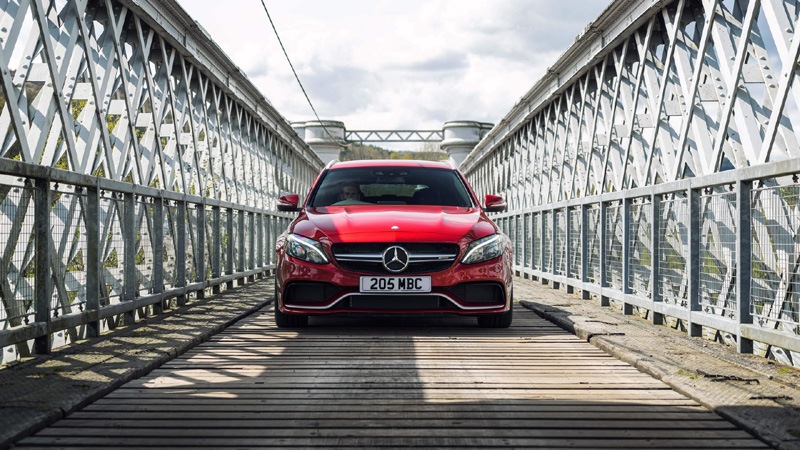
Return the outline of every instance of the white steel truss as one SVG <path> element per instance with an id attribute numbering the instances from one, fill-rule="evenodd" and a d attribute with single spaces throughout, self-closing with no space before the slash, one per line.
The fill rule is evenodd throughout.
<path id="1" fill-rule="evenodd" d="M 667 315 L 684 323 L 693 335 L 705 328 L 716 330 L 716 339 L 735 341 L 742 351 L 753 350 L 800 366 L 800 232 L 796 228 L 800 114 L 800 32 L 800 3 L 796 0 L 686 0 L 637 2 L 616 0 L 606 9 L 460 165 L 478 192 L 504 194 L 511 211 L 498 217 L 520 217 L 544 230 L 553 225 L 557 236 L 569 236 L 566 221 L 551 222 L 562 210 L 577 216 L 587 235 L 565 245 L 589 249 L 581 260 L 565 259 L 575 267 L 551 270 L 545 261 L 516 261 L 520 270 L 586 290 L 622 302 L 625 312 L 640 306 L 658 323 Z M 505 229 L 516 236 L 518 245 L 534 245 L 536 254 L 553 255 L 563 251 L 547 231 L 540 242 L 527 242 L 517 230 L 526 226 Z M 599 256 L 591 244 L 599 234 Z"/>
<path id="2" fill-rule="evenodd" d="M 274 241 L 288 217 L 274 211 L 281 191 L 306 192 L 323 163 L 283 118 L 174 0 L 0 0 L 0 288 L 0 348 L 14 343 L 13 355 L 50 350 L 49 335 L 58 330 L 68 330 L 67 341 L 98 332 L 89 328 L 115 326 L 115 319 L 99 325 L 90 321 L 85 311 L 117 306 L 126 321 L 143 312 L 130 305 L 161 308 L 164 300 L 210 289 L 267 270 L 272 258 L 261 246 Z M 60 317 L 78 313 L 80 327 L 52 324 Z"/>

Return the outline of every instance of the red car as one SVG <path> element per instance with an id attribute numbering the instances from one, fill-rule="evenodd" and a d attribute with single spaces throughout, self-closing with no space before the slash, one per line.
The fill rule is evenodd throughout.
<path id="1" fill-rule="evenodd" d="M 306 327 L 310 315 L 348 314 L 385 315 L 425 315 L 448 314 L 475 316 L 481 327 L 506 328 L 512 323 L 512 251 L 510 241 L 486 215 L 484 211 L 504 211 L 507 205 L 500 196 L 486 195 L 483 209 L 462 173 L 445 162 L 387 160 L 331 162 L 318 176 L 304 204 L 300 207 L 298 194 L 282 196 L 277 207 L 282 211 L 299 211 L 299 215 L 278 239 L 274 318 L 278 327 Z"/>

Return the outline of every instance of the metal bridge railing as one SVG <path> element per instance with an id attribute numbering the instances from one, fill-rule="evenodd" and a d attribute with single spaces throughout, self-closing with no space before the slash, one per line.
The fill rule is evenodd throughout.
<path id="1" fill-rule="evenodd" d="M 112 0 L 83 2 L 52 0 L 0 1 L 0 226 L 0 363 L 98 334 L 208 293 L 232 287 L 236 281 L 259 276 L 273 266 L 270 253 L 289 216 L 273 212 L 281 192 L 305 192 L 324 164 L 277 111 L 175 0 Z"/>
<path id="2" fill-rule="evenodd" d="M 585 298 L 592 294 L 598 295 L 605 306 L 617 301 L 622 311 L 630 315 L 638 308 L 640 314 L 658 324 L 687 329 L 690 335 L 708 337 L 736 344 L 741 351 L 760 353 L 800 351 L 800 182 L 800 160 L 705 177 L 523 209 L 496 215 L 497 222 L 517 248 L 514 267 L 519 274 L 546 280 L 557 288 L 564 284 L 569 291 L 582 290 Z M 545 230 L 540 240 L 532 238 L 528 230 L 535 236 Z M 541 261 L 531 257 L 542 254 Z"/>
<path id="3" fill-rule="evenodd" d="M 800 9 L 796 0 L 698 0 L 644 1 L 614 0 L 534 86 L 468 155 L 460 166 L 477 192 L 504 195 L 512 212 L 497 217 L 523 251 L 515 263 L 520 272 L 599 295 L 604 305 L 617 300 L 626 314 L 640 307 L 656 324 L 665 321 L 694 335 L 701 334 L 800 367 L 800 230 L 797 193 L 800 170 Z"/>
<path id="4" fill-rule="evenodd" d="M 0 342 L 4 363 L 32 353 L 47 353 L 53 348 L 158 314 L 169 308 L 186 305 L 188 300 L 235 287 L 236 282 L 253 281 L 274 268 L 272 245 L 294 216 L 253 207 L 90 177 L 43 167 L 29 167 L 14 161 L 0 160 L 0 174 L 14 173 L 18 178 L 0 177 L 0 205 L 14 220 L 0 223 L 0 236 L 6 244 L 6 257 L 0 311 Z"/>

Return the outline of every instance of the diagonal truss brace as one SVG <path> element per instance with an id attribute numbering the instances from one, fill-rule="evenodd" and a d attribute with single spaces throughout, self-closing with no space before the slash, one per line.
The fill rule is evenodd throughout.
<path id="1" fill-rule="evenodd" d="M 444 138 L 444 130 L 348 130 L 345 134 L 345 140 L 348 142 L 441 142 Z"/>

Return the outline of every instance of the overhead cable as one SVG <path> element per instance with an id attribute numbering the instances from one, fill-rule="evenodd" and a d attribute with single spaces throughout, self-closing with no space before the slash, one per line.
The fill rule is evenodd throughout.
<path id="1" fill-rule="evenodd" d="M 295 78 L 313 113 L 316 118 L 329 138 L 333 139 L 333 135 L 330 133 L 321 120 L 308 95 L 291 61 L 269 12 L 264 0 L 260 0 L 275 35 Z"/>

